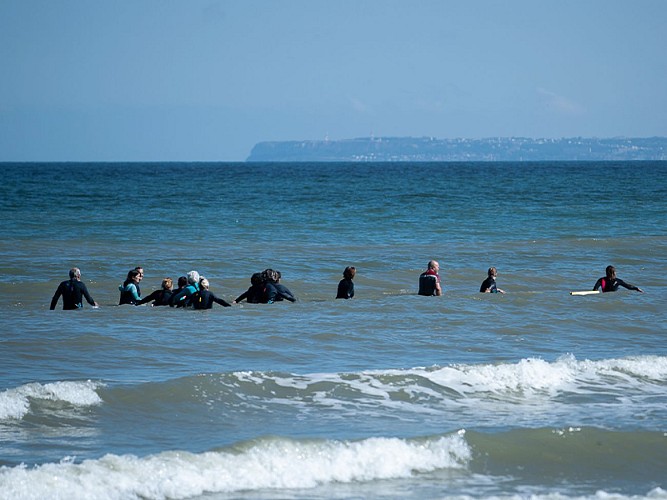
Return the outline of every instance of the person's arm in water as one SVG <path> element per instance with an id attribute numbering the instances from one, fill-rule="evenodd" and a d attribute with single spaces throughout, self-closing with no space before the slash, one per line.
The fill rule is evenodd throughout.
<path id="1" fill-rule="evenodd" d="M 86 286 L 85 284 L 80 282 L 81 287 L 82 289 L 83 295 L 86 299 L 89 304 L 94 307 L 98 307 L 98 305 L 94 300 L 88 291 Z"/>
<path id="2" fill-rule="evenodd" d="M 218 304 L 224 307 L 231 307 L 231 304 L 230 304 L 223 299 L 217 297 L 215 294 L 211 293 L 210 296 L 213 301 Z"/>
<path id="3" fill-rule="evenodd" d="M 234 300 L 233 303 L 238 303 L 248 298 L 250 291 L 250 289 L 243 293 Z"/>
<path id="4" fill-rule="evenodd" d="M 622 286 L 627 289 L 640 292 L 641 293 L 643 293 L 643 290 L 636 286 L 631 284 L 629 284 L 620 279 L 617 279 L 616 281 L 618 285 Z"/>
<path id="5" fill-rule="evenodd" d="M 60 297 L 62 294 L 62 284 L 60 284 L 57 289 L 52 298 L 50 306 L 50 310 L 54 310 Z"/>
<path id="6" fill-rule="evenodd" d="M 157 300 L 160 296 L 160 294 L 161 290 L 155 290 L 148 296 L 143 298 L 137 302 L 137 305 L 143 305 L 143 304 Z"/>

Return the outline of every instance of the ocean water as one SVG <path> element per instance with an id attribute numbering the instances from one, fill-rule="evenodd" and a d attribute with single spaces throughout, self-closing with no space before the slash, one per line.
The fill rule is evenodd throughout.
<path id="1" fill-rule="evenodd" d="M 667 498 L 667 162 L 603 163 L 553 163 L 222 164 L 2 164 L 0 239 L 0 498 L 222 499 Z M 245 304 L 203 311 L 118 305 L 118 285 L 135 265 L 144 266 L 143 295 L 194 268 L 209 279 L 213 291 L 230 302 L 248 287 L 251 274 L 269 267 L 280 270 L 297 303 Z M 49 310 L 50 297 L 73 265 L 82 268 L 82 278 L 100 307 L 75 311 Z M 590 290 L 609 263 L 616 266 L 619 277 L 644 289 L 644 294 L 626 290 L 595 296 L 570 296 L 569 291 Z M 440 261 L 443 297 L 417 297 L 417 278 L 431 258 Z M 357 267 L 354 300 L 335 300 L 336 286 L 346 265 Z M 497 267 L 504 295 L 477 293 L 489 266 Z"/>

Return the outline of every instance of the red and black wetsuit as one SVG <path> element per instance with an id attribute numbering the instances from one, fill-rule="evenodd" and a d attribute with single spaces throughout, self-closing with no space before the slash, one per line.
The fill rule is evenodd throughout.
<path id="1" fill-rule="evenodd" d="M 630 290 L 637 291 L 641 290 L 637 287 L 627 283 L 620 279 L 616 278 L 611 280 L 606 277 L 601 277 L 603 278 L 598 279 L 594 286 L 593 290 L 596 291 L 601 290 L 603 293 L 608 292 L 613 292 L 617 291 L 619 287 L 623 287 Z"/>

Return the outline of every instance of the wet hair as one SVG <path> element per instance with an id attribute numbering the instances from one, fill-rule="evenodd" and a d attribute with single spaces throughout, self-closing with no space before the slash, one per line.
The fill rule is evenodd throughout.
<path id="1" fill-rule="evenodd" d="M 264 270 L 262 274 L 262 281 L 265 282 L 273 282 L 275 283 L 278 279 L 278 273 L 274 270 L 269 268 L 269 269 Z"/>
<path id="2" fill-rule="evenodd" d="M 162 289 L 167 290 L 171 290 L 173 287 L 173 282 L 171 278 L 170 277 L 166 277 L 168 278 L 163 279 L 161 286 L 162 286 Z"/>
<path id="3" fill-rule="evenodd" d="M 200 276 L 198 272 L 194 270 L 193 270 L 187 273 L 187 279 L 189 284 L 195 284 L 199 282 L 200 278 Z"/>
<path id="4" fill-rule="evenodd" d="M 250 280 L 252 285 L 258 285 L 262 283 L 263 279 L 262 280 L 263 276 L 262 273 L 258 272 L 257 273 L 253 273 Z"/>
<path id="5" fill-rule="evenodd" d="M 81 277 L 81 273 L 79 269 L 75 267 L 75 268 L 70 269 L 69 274 L 70 279 L 78 279 Z"/>
<path id="6" fill-rule="evenodd" d="M 137 269 L 133 269 L 128 272 L 126 280 L 125 279 L 124 285 L 126 285 L 134 281 L 134 277 L 135 279 L 140 273 Z"/>
<path id="7" fill-rule="evenodd" d="M 188 282 L 188 280 L 186 276 L 182 276 L 178 278 L 178 286 L 179 288 L 187 286 Z"/>
<path id="8" fill-rule="evenodd" d="M 347 267 L 346 267 L 343 273 L 344 278 L 347 279 L 353 279 L 356 273 L 356 268 L 353 266 L 349 266 Z"/>
<path id="9" fill-rule="evenodd" d="M 201 277 L 199 282 L 201 287 L 207 289 L 208 289 L 210 284 L 209 283 L 208 279 L 204 277 Z"/>
<path id="10" fill-rule="evenodd" d="M 438 261 L 432 260 L 428 262 L 427 267 L 429 269 L 435 269 L 437 262 Z"/>
<path id="11" fill-rule="evenodd" d="M 610 265 L 608 266 L 607 266 L 605 271 L 606 273 L 606 278 L 610 280 L 612 280 L 616 279 L 616 270 L 614 266 Z"/>
<path id="12" fill-rule="evenodd" d="M 495 275 L 496 273 L 497 275 L 497 271 L 495 267 L 490 267 L 488 270 L 488 276 L 490 277 Z"/>

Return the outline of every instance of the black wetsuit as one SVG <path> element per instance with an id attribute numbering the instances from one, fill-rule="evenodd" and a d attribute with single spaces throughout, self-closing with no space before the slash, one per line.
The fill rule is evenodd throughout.
<path id="1" fill-rule="evenodd" d="M 287 300 L 295 303 L 296 299 L 289 289 L 287 289 L 284 285 L 277 283 L 268 282 L 265 286 L 264 300 L 261 302 L 270 304 L 278 301 Z"/>
<path id="2" fill-rule="evenodd" d="M 192 305 L 192 301 L 197 298 L 200 292 L 200 288 L 198 283 L 194 283 L 196 284 L 191 284 L 185 287 L 181 290 L 177 292 L 173 293 L 168 304 L 172 307 L 186 307 Z"/>
<path id="3" fill-rule="evenodd" d="M 71 310 L 78 309 L 83 307 L 82 300 L 84 297 L 89 304 L 94 306 L 95 302 L 89 293 L 85 284 L 80 281 L 73 279 L 71 279 L 60 283 L 53 297 L 49 309 L 54 310 L 61 294 L 63 298 L 63 310 Z"/>
<path id="4" fill-rule="evenodd" d="M 482 293 L 486 292 L 487 288 L 492 293 L 497 293 L 498 291 L 496 284 L 495 278 L 494 278 L 490 276 L 484 280 L 482 284 L 481 283 L 480 292 Z"/>
<path id="5" fill-rule="evenodd" d="M 198 294 L 194 295 L 191 301 L 191 305 L 196 309 L 211 309 L 214 302 L 225 307 L 231 307 L 231 304 L 222 299 L 218 298 L 214 293 L 206 289 L 202 289 Z"/>
<path id="6" fill-rule="evenodd" d="M 264 284 L 256 284 L 258 285 L 253 285 L 245 292 L 235 299 L 235 302 L 240 302 L 246 299 L 248 303 L 261 303 L 264 295 L 265 288 Z"/>
<path id="7" fill-rule="evenodd" d="M 141 299 L 137 304 L 139 305 L 144 304 L 149 302 L 153 302 L 152 306 L 168 306 L 173 292 L 170 290 L 159 289 L 161 290 L 156 290 L 146 297 Z"/>
<path id="8" fill-rule="evenodd" d="M 354 282 L 350 279 L 345 278 L 339 281 L 336 299 L 350 299 L 354 297 Z"/>
<path id="9" fill-rule="evenodd" d="M 436 295 L 437 285 L 439 282 L 439 275 L 428 271 L 426 271 L 420 275 L 419 280 L 419 289 L 418 294 L 425 296 L 432 296 Z"/>
<path id="10" fill-rule="evenodd" d="M 617 291 L 619 287 L 623 287 L 627 289 L 635 291 L 639 291 L 640 289 L 633 285 L 629 284 L 618 278 L 610 280 L 606 277 L 600 277 L 595 284 L 593 290 L 596 291 L 601 289 L 603 293 L 608 292 L 613 292 Z"/>

